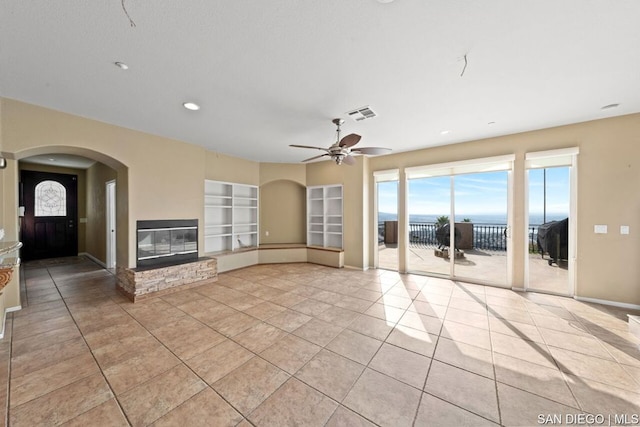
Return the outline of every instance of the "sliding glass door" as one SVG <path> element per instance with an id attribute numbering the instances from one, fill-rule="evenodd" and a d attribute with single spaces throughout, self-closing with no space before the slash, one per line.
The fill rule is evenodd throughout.
<path id="1" fill-rule="evenodd" d="M 457 256 L 454 266 L 454 276 L 480 282 L 505 286 L 507 282 L 507 256 L 509 231 L 508 210 L 508 172 L 504 171 L 458 175 L 454 177 L 455 211 L 454 219 Z"/>
<path id="2" fill-rule="evenodd" d="M 408 185 L 408 271 L 441 276 L 479 283 L 506 286 L 510 285 L 511 246 L 510 219 L 510 183 L 513 157 L 509 156 L 466 162 L 458 162 L 450 164 L 407 169 Z"/>
<path id="3" fill-rule="evenodd" d="M 575 237 L 577 209 L 576 203 L 577 185 L 577 147 L 543 152 L 529 153 L 525 155 L 527 204 L 527 226 L 525 261 L 525 289 L 529 291 L 542 292 L 571 296 L 575 294 L 575 256 L 576 246 Z"/>
<path id="4" fill-rule="evenodd" d="M 398 216 L 399 174 L 398 170 L 389 170 L 387 171 L 378 171 L 374 173 L 375 185 L 376 185 L 374 194 L 376 209 L 375 213 L 377 234 L 377 244 L 375 247 L 375 264 L 377 268 L 398 271 L 399 267 L 399 233 L 398 235 L 399 225 Z"/>
<path id="5" fill-rule="evenodd" d="M 408 208 L 409 218 L 408 227 L 409 231 L 407 264 L 409 271 L 448 276 L 452 273 L 449 255 L 450 244 L 449 222 L 451 215 L 451 178 L 447 176 L 439 176 L 413 179 L 408 181 Z"/>

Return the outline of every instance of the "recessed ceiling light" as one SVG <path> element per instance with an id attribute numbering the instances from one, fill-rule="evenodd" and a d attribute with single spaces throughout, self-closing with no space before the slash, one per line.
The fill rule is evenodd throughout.
<path id="1" fill-rule="evenodd" d="M 129 68 L 130 67 L 126 64 L 122 62 L 115 62 L 114 64 L 118 67 L 123 70 L 128 70 Z"/>
<path id="2" fill-rule="evenodd" d="M 49 161 L 54 162 L 55 162 L 55 159 L 53 158 L 48 158 Z"/>
<path id="3" fill-rule="evenodd" d="M 449 131 L 451 130 L 444 130 L 440 132 L 441 135 L 445 135 L 451 132 Z"/>
<path id="4" fill-rule="evenodd" d="M 609 104 L 602 107 L 601 106 L 601 110 L 605 110 L 615 108 L 616 108 L 621 104 L 615 103 L 611 104 Z"/>
<path id="5" fill-rule="evenodd" d="M 191 102 L 187 102 L 183 103 L 184 108 L 185 108 L 192 111 L 196 111 L 200 109 L 200 107 L 198 104 Z"/>

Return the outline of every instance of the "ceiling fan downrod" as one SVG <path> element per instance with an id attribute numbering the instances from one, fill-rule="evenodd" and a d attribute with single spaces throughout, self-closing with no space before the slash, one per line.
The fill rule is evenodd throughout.
<path id="1" fill-rule="evenodd" d="M 341 128 L 340 128 L 343 123 L 344 125 L 345 120 L 340 118 L 336 118 L 331 121 L 337 126 L 337 135 L 336 144 L 339 144 L 340 140 Z"/>

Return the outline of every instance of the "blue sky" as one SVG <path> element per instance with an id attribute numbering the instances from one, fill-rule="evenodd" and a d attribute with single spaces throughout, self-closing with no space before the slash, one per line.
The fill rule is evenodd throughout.
<path id="1" fill-rule="evenodd" d="M 490 172 L 486 173 L 459 175 L 455 176 L 456 201 L 456 216 L 489 215 L 506 215 L 507 203 L 507 172 Z M 409 215 L 448 215 L 450 206 L 450 177 L 437 177 L 411 180 L 408 185 L 409 195 Z M 569 208 L 569 168 L 563 167 L 546 169 L 547 183 L 547 213 L 551 215 L 567 215 Z M 544 201 L 543 192 L 543 169 L 529 170 L 530 196 L 530 214 L 542 215 Z M 379 183 L 379 212 L 397 214 L 397 182 Z"/>

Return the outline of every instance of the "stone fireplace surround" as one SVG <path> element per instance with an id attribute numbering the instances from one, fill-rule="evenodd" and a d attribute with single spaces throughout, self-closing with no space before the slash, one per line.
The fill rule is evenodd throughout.
<path id="1" fill-rule="evenodd" d="M 118 288 L 130 299 L 134 302 L 142 298 L 173 292 L 177 290 L 200 285 L 206 282 L 217 280 L 217 259 L 207 257 L 198 258 L 198 219 L 191 220 L 153 220 L 137 221 L 137 268 L 117 267 Z"/>
<path id="2" fill-rule="evenodd" d="M 191 262 L 154 268 L 134 269 L 117 267 L 118 287 L 131 301 L 135 302 L 146 297 L 157 296 L 201 285 L 208 282 L 217 281 L 217 262 L 215 258 L 203 257 Z"/>

